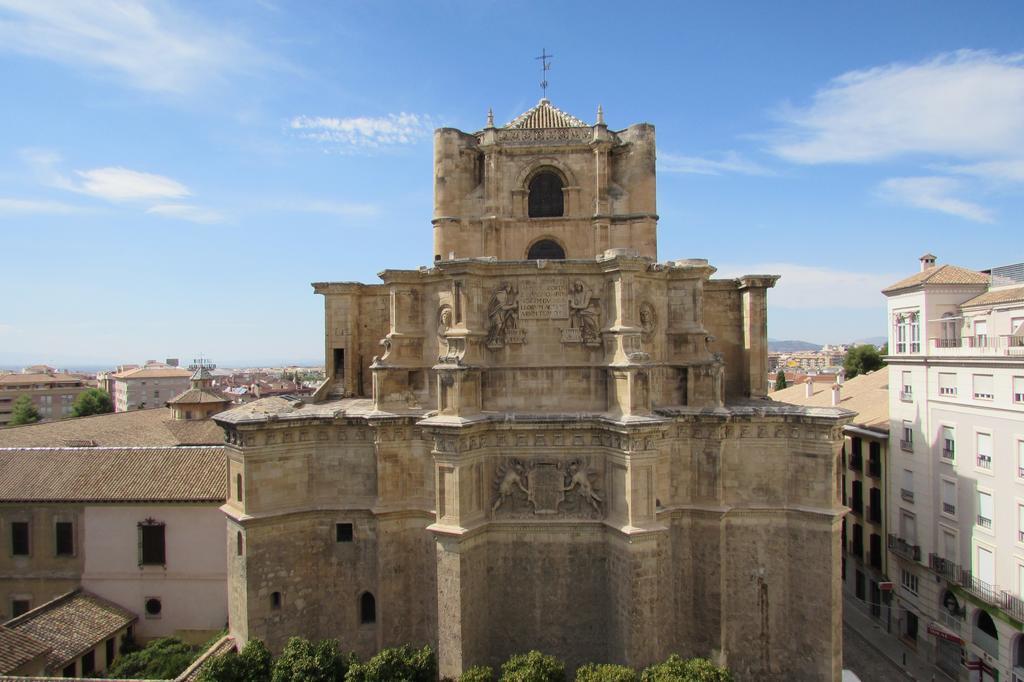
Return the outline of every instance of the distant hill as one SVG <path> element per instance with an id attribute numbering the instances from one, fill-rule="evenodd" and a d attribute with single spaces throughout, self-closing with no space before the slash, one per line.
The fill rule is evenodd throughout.
<path id="1" fill-rule="evenodd" d="M 810 351 L 816 351 L 821 349 L 822 345 L 798 340 L 777 340 L 768 338 L 768 350 L 771 352 L 787 352 Z"/>

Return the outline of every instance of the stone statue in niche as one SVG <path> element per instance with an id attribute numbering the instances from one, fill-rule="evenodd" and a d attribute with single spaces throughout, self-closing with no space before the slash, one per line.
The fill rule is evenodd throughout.
<path id="1" fill-rule="evenodd" d="M 643 338 L 645 342 L 649 341 L 656 329 L 657 323 L 657 317 L 653 305 L 646 301 L 640 304 L 639 313 L 639 317 Z"/>
<path id="2" fill-rule="evenodd" d="M 525 333 L 518 328 L 519 308 L 517 297 L 517 292 L 510 283 L 505 281 L 493 293 L 488 308 L 488 333 L 486 343 L 487 349 L 496 350 L 508 344 L 521 344 L 525 342 Z"/>
<path id="3" fill-rule="evenodd" d="M 452 311 L 451 306 L 444 304 L 439 308 L 438 318 L 437 333 L 438 337 L 443 339 L 452 325 Z"/>
<path id="4" fill-rule="evenodd" d="M 492 507 L 492 512 L 498 510 L 505 501 L 513 501 L 517 490 L 529 497 L 530 493 L 524 484 L 528 479 L 525 468 L 519 460 L 514 459 L 498 467 L 497 474 L 494 485 L 498 494 Z"/>
<path id="5" fill-rule="evenodd" d="M 569 293 L 569 311 L 570 329 L 562 329 L 562 343 L 582 343 L 588 346 L 599 346 L 601 342 L 599 330 L 599 315 L 598 300 L 581 280 L 576 280 L 573 284 Z"/>
<path id="6" fill-rule="evenodd" d="M 569 464 L 566 475 L 567 481 L 564 490 L 568 492 L 575 490 L 579 497 L 588 504 L 597 512 L 601 512 L 600 504 L 604 501 L 596 492 L 590 478 L 592 473 L 584 463 L 578 460 L 574 460 Z"/>

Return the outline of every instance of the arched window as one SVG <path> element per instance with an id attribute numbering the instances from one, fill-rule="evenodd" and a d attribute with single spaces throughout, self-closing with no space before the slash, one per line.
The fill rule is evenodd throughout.
<path id="1" fill-rule="evenodd" d="M 556 260 L 565 259 L 565 253 L 563 248 L 557 242 L 548 239 L 544 239 L 536 242 L 531 246 L 527 255 L 527 260 Z"/>
<path id="2" fill-rule="evenodd" d="M 370 592 L 364 592 L 360 598 L 360 621 L 364 624 L 370 624 L 375 623 L 376 619 L 375 606 L 375 598 Z"/>
<path id="3" fill-rule="evenodd" d="M 973 643 L 994 657 L 999 657 L 998 633 L 995 624 L 991 616 L 983 610 L 979 610 L 977 616 L 974 632 Z"/>
<path id="4" fill-rule="evenodd" d="M 528 213 L 529 217 L 556 217 L 564 215 L 563 184 L 561 178 L 553 172 L 543 171 L 533 177 L 530 181 L 529 186 Z"/>

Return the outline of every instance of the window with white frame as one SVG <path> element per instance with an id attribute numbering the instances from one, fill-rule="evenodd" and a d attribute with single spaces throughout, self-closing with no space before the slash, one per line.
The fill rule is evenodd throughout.
<path id="1" fill-rule="evenodd" d="M 993 524 L 994 508 L 992 493 L 978 490 L 978 509 L 977 524 L 983 528 L 991 529 Z"/>
<path id="2" fill-rule="evenodd" d="M 941 429 L 942 445 L 941 455 L 943 459 L 950 461 L 955 461 L 955 427 L 942 425 Z"/>
<path id="3" fill-rule="evenodd" d="M 910 545 L 916 545 L 916 518 L 914 514 L 905 510 L 901 509 L 899 519 L 900 537 Z"/>
<path id="4" fill-rule="evenodd" d="M 1018 542 L 1024 543 L 1024 504 L 1018 504 Z"/>
<path id="5" fill-rule="evenodd" d="M 903 419 L 902 424 L 902 435 L 900 443 L 901 449 L 908 451 L 913 451 L 913 426 L 912 422 Z"/>
<path id="6" fill-rule="evenodd" d="M 957 491 L 955 481 L 947 479 L 941 479 L 942 512 L 949 515 L 956 515 L 956 507 Z"/>
<path id="7" fill-rule="evenodd" d="M 906 501 L 910 502 L 914 502 L 914 490 L 913 471 L 909 469 L 904 469 L 902 475 L 901 498 Z"/>
<path id="8" fill-rule="evenodd" d="M 912 373 L 909 371 L 901 371 L 901 378 L 902 380 L 900 398 L 904 401 L 911 401 L 913 396 L 912 381 Z"/>
<path id="9" fill-rule="evenodd" d="M 956 373 L 941 372 L 938 374 L 939 386 L 939 394 L 942 396 L 957 396 Z"/>
<path id="10" fill-rule="evenodd" d="M 918 593 L 918 577 L 911 572 L 905 569 L 901 569 L 901 586 L 903 587 L 916 596 Z"/>
<path id="11" fill-rule="evenodd" d="M 1024 377 L 1013 377 L 1013 388 L 1012 390 L 1013 394 L 1012 398 L 1014 403 L 1024 403 Z"/>
<path id="12" fill-rule="evenodd" d="M 974 323 L 974 329 L 975 347 L 983 347 L 987 346 L 988 333 L 987 324 L 987 320 L 976 320 Z"/>
<path id="13" fill-rule="evenodd" d="M 994 552 L 990 549 L 979 545 L 977 548 L 976 563 L 974 573 L 976 577 L 989 586 L 995 585 Z"/>
<path id="14" fill-rule="evenodd" d="M 920 333 L 919 318 L 916 313 L 912 313 L 910 321 L 910 352 L 915 353 L 920 352 Z"/>
<path id="15" fill-rule="evenodd" d="M 972 378 L 973 380 L 973 397 L 977 399 L 990 400 L 994 399 L 994 384 L 992 375 L 975 374 Z"/>
<path id="16" fill-rule="evenodd" d="M 956 533 L 953 530 L 943 529 L 942 532 L 943 543 L 942 548 L 942 557 L 945 559 L 954 563 L 958 563 L 959 553 Z"/>
<path id="17" fill-rule="evenodd" d="M 899 313 L 894 316 L 894 329 L 896 341 L 896 353 L 919 352 L 920 348 L 919 326 L 918 315 L 915 311 L 914 312 Z"/>
<path id="18" fill-rule="evenodd" d="M 991 471 L 992 465 L 992 438 L 991 434 L 978 432 L 976 436 L 977 467 Z"/>

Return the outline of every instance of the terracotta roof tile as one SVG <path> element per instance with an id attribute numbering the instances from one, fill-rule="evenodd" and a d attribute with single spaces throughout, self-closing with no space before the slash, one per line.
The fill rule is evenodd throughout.
<path id="1" fill-rule="evenodd" d="M 191 388 L 168 401 L 169 404 L 194 404 L 217 403 L 230 403 L 231 399 L 217 392 L 209 390 L 196 388 Z"/>
<path id="2" fill-rule="evenodd" d="M 989 278 L 987 274 L 948 264 L 943 264 L 917 273 L 883 289 L 881 293 L 890 293 L 924 284 L 935 285 L 959 285 L 988 284 Z"/>
<path id="3" fill-rule="evenodd" d="M 129 448 L 91 448 L 22 448 L 0 449 L 0 503 L 51 502 L 216 502 L 226 500 L 226 462 L 223 447 Z"/>
<path id="4" fill-rule="evenodd" d="M 7 384 L 24 384 L 28 383 L 39 384 L 43 383 L 50 384 L 79 384 L 83 383 L 83 378 L 78 376 L 57 374 L 23 374 L 18 373 L 0 376 L 0 385 Z"/>
<path id="5" fill-rule="evenodd" d="M 887 432 L 889 421 L 888 398 L 888 367 L 864 375 L 860 375 L 844 382 L 840 392 L 840 407 L 857 412 L 858 416 L 854 419 L 853 424 Z M 810 398 L 806 397 L 806 386 L 802 383 L 769 394 L 771 400 L 803 406 L 831 406 L 831 388 L 815 385 L 813 394 Z"/>
<path id="6" fill-rule="evenodd" d="M 49 672 L 58 671 L 72 660 L 138 619 L 136 615 L 114 603 L 82 590 L 74 590 L 7 622 L 7 627 L 29 636 L 52 649 L 47 659 Z"/>
<path id="7" fill-rule="evenodd" d="M 224 441 L 224 432 L 211 420 L 182 421 L 173 419 L 170 408 L 163 407 L 78 418 L 13 427 L 0 428 L 0 447 L 48 447 L 93 445 L 102 446 L 146 447 L 188 445 L 221 445 Z"/>
<path id="8" fill-rule="evenodd" d="M 117 379 L 180 378 L 189 378 L 193 374 L 189 370 L 172 368 L 147 368 L 143 367 L 114 374 L 113 377 Z"/>
<path id="9" fill-rule="evenodd" d="M 49 653 L 51 648 L 45 644 L 26 634 L 10 628 L 0 625 L 0 674 L 7 674 L 38 657 Z"/>
<path id="10" fill-rule="evenodd" d="M 1020 286 L 990 291 L 984 293 L 961 304 L 961 307 L 965 307 L 1008 303 L 1024 301 L 1024 286 Z"/>

